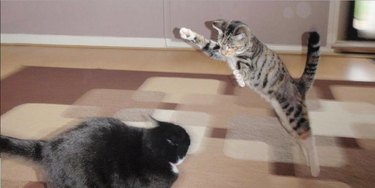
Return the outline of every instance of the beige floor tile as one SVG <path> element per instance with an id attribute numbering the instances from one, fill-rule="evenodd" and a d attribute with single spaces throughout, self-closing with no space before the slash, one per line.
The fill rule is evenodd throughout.
<path id="1" fill-rule="evenodd" d="M 154 77 L 148 79 L 140 86 L 139 90 L 144 91 L 156 91 L 160 92 L 167 93 L 166 97 L 163 100 L 163 102 L 175 103 L 179 103 L 183 102 L 183 96 L 191 94 L 218 94 L 222 93 L 225 86 L 223 82 L 217 80 L 203 79 L 180 78 L 174 77 Z"/>
<path id="2" fill-rule="evenodd" d="M 321 111 L 314 111 L 310 112 L 311 124 L 315 135 L 320 135 L 342 137 L 375 139 L 375 110 L 374 105 L 364 103 L 346 102 L 325 101 L 321 101 L 322 109 Z M 361 125 L 366 125 L 366 131 L 361 131 Z"/>
<path id="3" fill-rule="evenodd" d="M 189 111 L 204 112 L 211 115 L 210 127 L 223 128 L 227 128 L 229 121 L 236 116 L 247 115 L 263 115 L 274 116 L 271 106 L 264 105 L 262 106 L 252 105 L 248 104 L 250 103 L 242 104 L 238 102 L 238 97 L 231 96 L 227 95 L 204 95 L 195 94 L 191 95 L 188 95 L 183 98 L 183 103 L 178 105 L 176 109 L 184 111 Z M 199 103 L 200 101 L 204 101 L 200 104 Z"/>
<path id="4" fill-rule="evenodd" d="M 249 141 L 243 140 L 229 139 L 225 139 L 225 141 L 223 151 L 225 155 L 234 159 L 244 160 L 265 161 L 270 162 L 269 153 L 270 151 L 268 146 L 266 143 L 257 141 Z"/>
<path id="5" fill-rule="evenodd" d="M 77 119 L 69 118 L 64 117 L 64 113 L 71 107 L 68 105 L 46 104 L 40 104 L 34 103 L 32 104 L 24 104 L 16 107 L 1 116 L 1 133 L 5 135 L 17 137 L 27 139 L 35 139 L 46 138 L 55 135 L 65 129 L 77 123 Z"/>
<path id="6" fill-rule="evenodd" d="M 64 114 L 67 116 L 73 118 L 81 118 L 87 117 L 92 114 L 98 116 L 107 116 L 111 117 L 113 116 L 117 117 L 121 119 L 126 117 L 118 116 L 120 115 L 130 114 L 128 113 L 122 113 L 119 111 L 127 110 L 127 108 L 132 108 L 149 109 L 147 113 L 145 110 L 144 115 L 150 112 L 151 109 L 159 107 L 165 95 L 164 93 L 152 91 L 143 91 L 111 89 L 93 89 L 87 92 L 74 102 L 74 106 Z M 123 119 L 129 121 L 136 121 L 134 116 L 132 119 Z M 140 111 L 134 114 L 136 116 L 140 115 Z M 88 107 L 93 107 L 91 108 L 96 111 L 90 111 Z M 144 119 L 144 116 L 139 118 Z"/>

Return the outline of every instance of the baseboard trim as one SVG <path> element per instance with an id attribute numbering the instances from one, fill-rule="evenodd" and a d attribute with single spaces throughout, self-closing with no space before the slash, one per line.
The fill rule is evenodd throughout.
<path id="1" fill-rule="evenodd" d="M 172 39 L 160 38 L 146 38 L 124 37 L 114 37 L 92 36 L 81 36 L 59 35 L 47 35 L 25 34 L 5 34 L 1 33 L 1 44 L 28 45 L 42 45 L 65 46 L 81 46 L 88 47 L 86 46 L 101 47 L 114 47 L 147 48 L 153 48 L 188 49 L 192 49 L 193 47 L 181 41 L 176 40 Z M 267 44 L 271 49 L 281 53 L 290 53 L 301 54 L 306 52 L 306 48 L 301 46 L 295 45 L 285 45 Z M 321 51 L 324 53 L 331 53 L 331 50 L 325 47 L 323 47 Z"/>
<path id="2" fill-rule="evenodd" d="M 59 35 L 45 35 L 23 34 L 1 34 L 1 43 L 8 44 L 25 44 L 48 45 L 57 45 L 80 46 L 94 46 L 101 47 L 99 46 L 108 47 L 135 47 L 158 48 L 165 48 L 165 40 L 161 38 L 138 38 L 116 37 L 90 36 L 81 36 Z"/>

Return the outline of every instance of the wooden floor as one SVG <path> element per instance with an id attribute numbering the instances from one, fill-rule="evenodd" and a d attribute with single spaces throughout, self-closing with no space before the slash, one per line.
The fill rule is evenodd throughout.
<path id="1" fill-rule="evenodd" d="M 49 47 L 27 46 L 3 46 L 1 48 L 1 78 L 4 78 L 26 66 L 57 67 L 73 68 L 96 69 L 123 70 L 151 71 L 185 73 L 222 74 L 231 74 L 225 64 L 211 60 L 201 53 L 194 50 L 175 50 L 163 49 L 159 50 L 151 49 L 136 49 L 102 48 L 65 47 Z M 317 75 L 317 79 L 340 80 L 365 81 L 375 81 L 375 72 L 374 59 L 357 57 L 348 55 L 333 55 L 329 56 L 322 56 Z M 301 74 L 305 63 L 306 55 L 295 55 L 281 54 L 281 57 L 294 77 Z"/>
<path id="2" fill-rule="evenodd" d="M 345 55 L 323 55 L 317 71 L 317 78 L 307 97 L 307 104 L 313 132 L 316 139 L 322 174 L 317 178 L 312 178 L 298 148 L 281 127 L 270 106 L 253 91 L 238 87 L 231 77 L 231 73 L 224 63 L 211 60 L 199 52 L 192 50 L 154 49 L 139 49 L 17 46 L 1 45 L 1 134 L 27 139 L 47 139 L 69 128 L 78 121 L 95 116 L 106 116 L 115 117 L 138 126 L 145 122 L 144 115 L 149 114 L 162 121 L 172 121 L 186 128 L 192 138 L 192 143 L 186 161 L 179 166 L 180 176 L 172 188 L 240 188 L 257 187 L 276 188 L 280 187 L 299 188 L 360 188 L 374 187 L 375 183 L 375 74 L 374 58 Z M 1 158 L 1 188 L 42 188 L 44 182 L 42 171 L 39 167 L 14 158 Z M 293 76 L 298 77 L 304 69 L 306 55 L 280 54 Z"/>

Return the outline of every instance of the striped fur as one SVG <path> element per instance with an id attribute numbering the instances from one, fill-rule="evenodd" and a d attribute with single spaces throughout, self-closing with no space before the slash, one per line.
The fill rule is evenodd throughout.
<path id="1" fill-rule="evenodd" d="M 313 83 L 315 76 L 316 70 L 319 62 L 320 56 L 320 49 L 319 34 L 316 32 L 311 32 L 310 35 L 308 43 L 308 48 L 306 64 L 303 74 L 299 80 L 298 81 L 299 88 L 304 97 Z"/>
<path id="2" fill-rule="evenodd" d="M 227 22 L 223 20 L 218 20 L 213 22 L 213 28 L 218 31 L 218 42 L 209 40 L 189 29 L 181 28 L 180 33 L 181 37 L 201 49 L 203 53 L 214 59 L 227 62 L 235 77 L 238 83 L 241 87 L 248 86 L 261 95 L 265 99 L 270 102 L 277 114 L 282 125 L 289 134 L 296 138 L 305 152 L 305 156 L 310 163 L 312 175 L 316 177 L 319 173 L 319 164 L 316 155 L 315 142 L 312 137 L 307 108 L 305 102 L 305 97 L 307 92 L 313 83 L 320 55 L 319 50 L 319 34 L 316 32 L 311 32 L 308 44 L 308 51 L 305 69 L 303 75 L 298 79 L 292 78 L 283 62 L 277 54 L 270 49 L 253 35 L 247 25 L 238 21 Z"/>

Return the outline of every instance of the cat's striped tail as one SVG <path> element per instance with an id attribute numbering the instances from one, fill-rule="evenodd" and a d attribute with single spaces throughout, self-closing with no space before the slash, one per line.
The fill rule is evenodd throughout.
<path id="1" fill-rule="evenodd" d="M 298 87 L 300 92 L 303 97 L 305 96 L 307 92 L 310 88 L 314 81 L 318 64 L 320 59 L 320 38 L 318 33 L 316 32 L 310 32 L 309 35 L 308 43 L 308 47 L 306 63 L 304 71 L 300 79 L 299 78 Z"/>
<path id="2" fill-rule="evenodd" d="M 7 153 L 9 154 L 16 155 L 24 157 L 28 159 L 32 159 L 34 161 L 38 161 L 42 160 L 42 151 L 44 144 L 45 146 L 45 141 L 37 140 L 27 140 L 19 139 L 11 137 L 0 135 L 0 153 Z"/>

